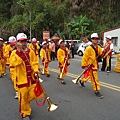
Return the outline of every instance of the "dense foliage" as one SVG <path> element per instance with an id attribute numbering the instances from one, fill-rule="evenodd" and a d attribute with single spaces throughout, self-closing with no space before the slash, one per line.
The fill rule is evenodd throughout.
<path id="1" fill-rule="evenodd" d="M 35 37 L 39 39 L 42 39 L 42 31 L 45 30 L 49 30 L 51 34 L 51 37 L 54 33 L 58 33 L 59 36 L 65 39 L 81 39 L 86 36 L 88 36 L 93 32 L 98 32 L 101 36 L 101 31 L 106 29 L 115 27 L 120 25 L 120 1 L 116 0 L 18 0 L 1 0 L 0 7 L 0 37 L 4 37 L 2 38 L 7 39 L 11 35 L 17 36 L 15 35 L 19 32 L 25 32 L 29 37 L 30 31 L 30 25 L 31 23 L 32 33 L 32 37 Z M 30 17 L 30 12 L 31 14 L 31 20 Z"/>

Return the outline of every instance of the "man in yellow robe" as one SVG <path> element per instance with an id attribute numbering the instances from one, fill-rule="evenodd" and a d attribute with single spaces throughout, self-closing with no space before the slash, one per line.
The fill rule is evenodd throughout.
<path id="1" fill-rule="evenodd" d="M 40 65 L 38 52 L 40 48 L 40 47 L 37 42 L 36 38 L 33 38 L 31 41 L 31 42 L 28 47 L 34 51 L 37 59 L 38 59 L 38 67 L 40 70 Z"/>
<path id="2" fill-rule="evenodd" d="M 48 48 L 47 47 L 47 43 L 48 42 L 44 41 L 43 40 L 42 45 L 43 46 L 40 52 L 40 55 L 42 62 L 43 65 L 42 74 L 46 74 L 48 78 L 50 76 L 49 67 L 48 69 L 49 64 L 51 61 L 50 56 L 50 52 Z"/>
<path id="3" fill-rule="evenodd" d="M 90 78 L 92 86 L 93 89 L 96 96 L 102 99 L 103 97 L 103 95 L 99 92 L 100 90 L 100 85 L 98 77 L 98 73 L 97 71 L 99 66 L 98 65 L 98 57 L 96 55 L 95 48 L 96 50 L 98 54 L 98 55 L 102 55 L 103 53 L 102 49 L 99 45 L 98 47 L 98 42 L 99 38 L 97 33 L 93 33 L 91 36 L 92 46 L 91 45 L 87 47 L 84 54 L 82 58 L 82 68 L 87 69 L 87 73 L 89 70 L 90 74 L 89 72 L 90 76 Z M 80 82 L 81 86 L 85 87 L 84 86 L 84 82 L 88 82 L 86 80 L 88 79 L 81 79 Z M 88 69 L 87 67 L 90 65 L 90 66 Z M 94 46 L 94 49 L 93 48 Z"/>
<path id="4" fill-rule="evenodd" d="M 64 78 L 65 77 L 68 71 L 68 67 L 70 64 L 69 57 L 70 59 L 70 52 L 67 47 L 66 48 L 63 40 L 59 40 L 59 43 L 60 47 L 57 52 L 57 56 L 58 62 L 59 72 L 58 79 L 61 79 L 61 84 L 66 85 L 66 81 L 65 83 Z"/>
<path id="5" fill-rule="evenodd" d="M 5 66 L 4 53 L 4 45 L 3 44 L 4 42 L 2 38 L 0 38 L 0 79 L 4 73 L 5 75 Z"/>
<path id="6" fill-rule="evenodd" d="M 9 46 L 10 50 L 9 48 L 10 51 L 6 51 L 6 54 L 8 54 L 9 64 L 9 68 L 11 80 L 12 80 L 15 91 L 15 99 L 19 98 L 18 97 L 18 90 L 16 82 L 17 77 L 16 74 L 16 68 L 15 67 L 11 65 L 11 63 L 12 59 L 11 61 L 12 57 L 10 57 L 12 52 L 16 49 L 15 45 L 17 42 L 15 37 L 14 36 L 10 36 L 9 39 Z"/>
<path id="7" fill-rule="evenodd" d="M 17 37 L 16 37 L 18 42 L 16 46 L 17 46 L 17 49 L 13 52 L 11 54 L 11 65 L 15 67 L 16 69 L 17 82 L 18 90 L 19 107 L 20 113 L 23 120 L 30 120 L 29 117 L 31 113 L 31 111 L 30 102 L 36 98 L 35 95 L 34 90 L 36 85 L 35 76 L 37 76 L 39 71 L 38 70 L 38 61 L 35 56 L 35 54 L 33 50 L 27 48 L 27 36 L 23 33 L 18 33 Z"/>

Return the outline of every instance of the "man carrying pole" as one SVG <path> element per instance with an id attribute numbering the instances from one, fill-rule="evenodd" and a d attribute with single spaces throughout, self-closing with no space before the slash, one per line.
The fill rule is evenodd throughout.
<path id="1" fill-rule="evenodd" d="M 50 62 L 51 62 L 49 49 L 47 47 L 47 43 L 48 42 L 44 41 L 43 40 L 42 45 L 43 46 L 40 52 L 40 55 L 42 62 L 43 65 L 42 74 L 46 74 L 48 78 L 50 75 L 49 68 L 48 67 Z"/>
<path id="2" fill-rule="evenodd" d="M 98 57 L 99 55 L 103 56 L 104 52 L 102 52 L 102 49 L 99 45 L 98 47 L 98 42 L 99 38 L 97 33 L 93 33 L 91 36 L 92 45 L 88 46 L 86 49 L 84 54 L 82 58 L 82 68 L 85 69 L 90 65 L 90 66 L 86 72 L 89 72 L 91 82 L 93 90 L 94 90 L 94 94 L 101 99 L 103 98 L 103 95 L 99 92 L 100 90 L 100 85 L 98 77 L 98 71 L 97 73 L 98 67 Z M 85 87 L 84 86 L 84 82 L 88 82 L 83 80 L 87 80 L 85 79 L 81 79 L 80 82 L 81 86 Z M 97 56 L 96 54 L 96 50 L 98 54 Z"/>
<path id="3" fill-rule="evenodd" d="M 61 84 L 66 85 L 66 81 L 65 83 L 64 78 L 65 77 L 68 71 L 68 67 L 70 64 L 69 57 L 70 59 L 70 50 L 66 47 L 65 46 L 64 41 L 63 40 L 59 40 L 59 43 L 60 47 L 57 52 L 57 56 L 58 62 L 59 72 L 58 79 L 62 80 L 61 81 Z"/>

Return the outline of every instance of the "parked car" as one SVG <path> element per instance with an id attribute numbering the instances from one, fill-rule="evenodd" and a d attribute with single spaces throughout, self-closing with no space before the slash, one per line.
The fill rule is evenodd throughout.
<path id="1" fill-rule="evenodd" d="M 77 54 L 77 51 L 81 43 L 74 43 L 75 45 L 75 54 Z"/>
<path id="2" fill-rule="evenodd" d="M 84 54 L 85 49 L 86 48 L 82 46 L 86 43 L 80 43 L 78 48 L 77 53 L 80 57 L 81 56 Z"/>
<path id="3" fill-rule="evenodd" d="M 65 40 L 65 45 L 68 41 L 70 43 L 72 41 L 76 44 L 77 43 L 81 43 L 81 41 L 79 40 Z"/>

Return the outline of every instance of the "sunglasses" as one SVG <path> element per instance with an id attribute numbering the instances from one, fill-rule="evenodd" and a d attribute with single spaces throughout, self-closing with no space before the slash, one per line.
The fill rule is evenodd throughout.
<path id="1" fill-rule="evenodd" d="M 91 38 L 94 40 L 99 40 L 99 38 Z"/>

